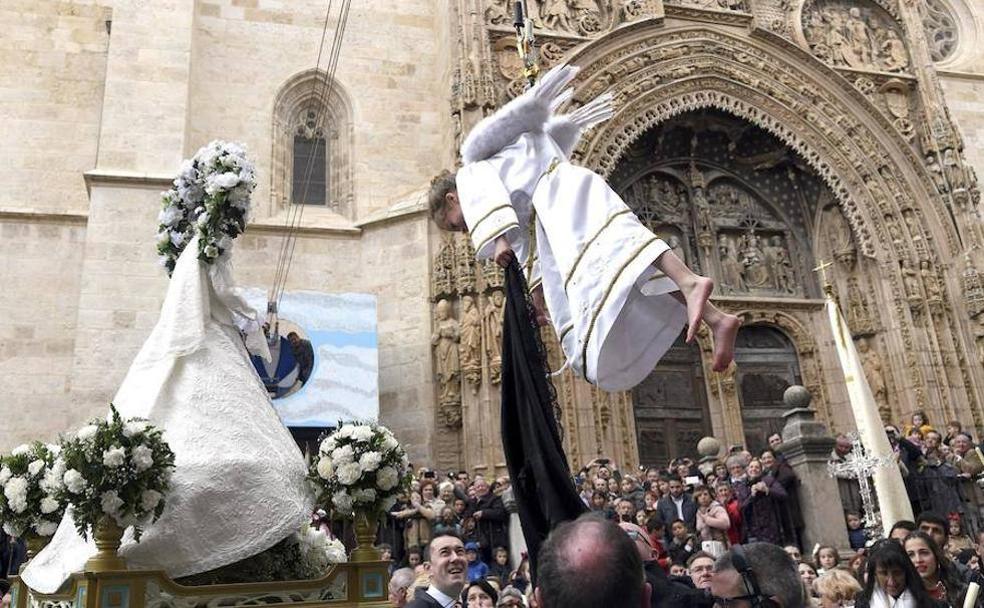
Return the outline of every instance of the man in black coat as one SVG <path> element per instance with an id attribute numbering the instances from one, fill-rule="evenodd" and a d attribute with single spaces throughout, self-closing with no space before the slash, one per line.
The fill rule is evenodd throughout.
<path id="1" fill-rule="evenodd" d="M 500 497 L 490 491 L 490 485 L 482 478 L 478 478 L 473 485 L 475 492 L 475 499 L 470 502 L 466 515 L 475 519 L 477 535 L 483 561 L 489 564 L 492 560 L 491 549 L 496 546 L 508 547 L 508 542 L 505 525 L 508 520 L 508 514 Z"/>
<path id="2" fill-rule="evenodd" d="M 698 508 L 691 495 L 685 492 L 684 484 L 679 477 L 672 477 L 669 481 L 669 495 L 663 497 L 657 503 L 656 509 L 659 516 L 666 527 L 665 539 L 669 543 L 670 537 L 671 523 L 678 519 L 684 521 L 692 533 L 696 528 L 696 516 Z"/>
<path id="3" fill-rule="evenodd" d="M 457 602 L 460 602 L 462 590 L 467 582 L 467 563 L 463 541 L 456 535 L 449 533 L 439 533 L 431 541 L 429 548 L 429 558 L 431 578 L 431 584 L 425 591 L 417 590 L 412 601 L 406 604 L 406 608 L 454 608 Z"/>
<path id="4" fill-rule="evenodd" d="M 642 558 L 645 578 L 652 588 L 651 603 L 652 608 L 710 608 L 714 605 L 714 601 L 709 594 L 683 583 L 670 579 L 656 560 L 656 552 L 650 543 L 649 537 L 645 530 L 636 524 L 623 522 L 619 525 L 633 541 Z"/>

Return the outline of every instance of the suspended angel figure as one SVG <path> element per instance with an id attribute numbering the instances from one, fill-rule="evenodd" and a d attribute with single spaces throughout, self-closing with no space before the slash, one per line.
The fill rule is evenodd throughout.
<path id="1" fill-rule="evenodd" d="M 714 282 L 691 272 L 660 238 L 647 229 L 599 175 L 567 162 L 582 132 L 614 116 L 611 94 L 605 94 L 564 116 L 554 112 L 573 95 L 567 87 L 579 69 L 565 64 L 546 73 L 539 83 L 475 126 L 462 145 L 463 167 L 455 174 L 446 171 L 434 179 L 429 194 L 430 215 L 442 230 L 469 232 L 479 259 L 493 259 L 504 267 L 517 257 L 526 268 L 540 323 L 552 322 L 567 358 L 567 364 L 589 381 L 609 391 L 629 389 L 643 380 L 688 323 L 687 342 L 692 341 L 702 320 L 709 324 L 714 341 L 713 369 L 721 372 L 731 363 L 739 319 L 722 312 L 709 302 Z"/>

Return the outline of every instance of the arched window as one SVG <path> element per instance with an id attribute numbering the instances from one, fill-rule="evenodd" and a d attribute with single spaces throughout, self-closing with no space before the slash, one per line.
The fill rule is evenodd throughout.
<path id="1" fill-rule="evenodd" d="M 353 214 L 352 167 L 352 129 L 351 106 L 346 95 L 338 82 L 328 83 L 326 74 L 322 71 L 309 70 L 291 78 L 282 88 L 275 102 L 273 118 L 273 163 L 271 191 L 275 213 L 293 203 L 320 206 L 349 217 Z"/>

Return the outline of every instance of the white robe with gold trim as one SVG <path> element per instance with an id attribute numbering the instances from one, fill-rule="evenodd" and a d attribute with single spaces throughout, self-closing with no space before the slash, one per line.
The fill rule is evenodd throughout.
<path id="1" fill-rule="evenodd" d="M 643 380 L 677 338 L 688 320 L 685 306 L 671 294 L 679 289 L 670 279 L 656 273 L 653 263 L 670 247 L 646 228 L 599 175 L 569 163 L 564 150 L 550 134 L 550 124 L 525 131 L 498 152 L 466 165 L 457 172 L 456 183 L 463 213 L 479 260 L 493 257 L 496 237 L 505 234 L 522 264 L 533 268 L 529 279 L 531 289 L 542 281 L 546 303 L 569 364 L 582 377 L 608 391 L 627 390 Z M 529 227 L 535 211 L 535 253 Z M 495 127 L 494 116 L 492 121 L 482 128 Z M 517 127 L 515 120 L 504 129 Z"/>

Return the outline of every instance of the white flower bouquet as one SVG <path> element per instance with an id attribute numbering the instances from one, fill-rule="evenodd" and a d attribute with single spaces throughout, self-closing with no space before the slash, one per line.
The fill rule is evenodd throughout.
<path id="1" fill-rule="evenodd" d="M 183 249 L 195 236 L 199 236 L 199 259 L 210 264 L 228 250 L 232 240 L 244 231 L 248 218 L 251 194 L 256 185 L 253 164 L 247 159 L 244 147 L 240 144 L 215 140 L 198 150 L 193 158 L 184 162 L 172 188 L 162 194 L 161 210 L 158 217 L 157 250 L 162 264 L 170 275 Z"/>
<path id="2" fill-rule="evenodd" d="M 64 468 L 57 496 L 64 502 L 72 505 L 75 524 L 80 535 L 86 538 L 102 517 L 109 516 L 123 529 L 133 525 L 135 539 L 139 540 L 142 526 L 149 520 L 159 518 L 164 508 L 164 496 L 169 489 L 170 475 L 174 465 L 174 454 L 164 439 L 160 430 L 139 419 L 122 419 L 112 404 L 110 416 L 104 420 L 96 420 L 78 430 L 73 437 L 62 440 L 60 459 Z"/>
<path id="3" fill-rule="evenodd" d="M 10 535 L 20 537 L 32 534 L 47 538 L 55 533 L 64 512 L 65 505 L 58 492 L 62 484 L 62 476 L 65 470 L 64 461 L 59 457 L 60 447 L 35 441 L 33 444 L 17 446 L 10 455 L 0 458 L 0 519 L 3 523 L 3 530 Z"/>
<path id="4" fill-rule="evenodd" d="M 301 558 L 317 573 L 322 573 L 332 564 L 343 563 L 347 562 L 347 556 L 344 544 L 340 540 L 329 538 L 327 534 L 306 524 L 293 536 L 299 547 Z"/>
<path id="5" fill-rule="evenodd" d="M 319 500 L 329 505 L 336 516 L 351 518 L 357 510 L 374 518 L 388 511 L 409 483 L 410 475 L 407 469 L 408 460 L 405 451 L 390 431 L 384 427 L 373 424 L 346 424 L 322 440 L 318 455 L 312 463 L 309 473 L 309 479 L 315 486 L 319 494 Z"/>

